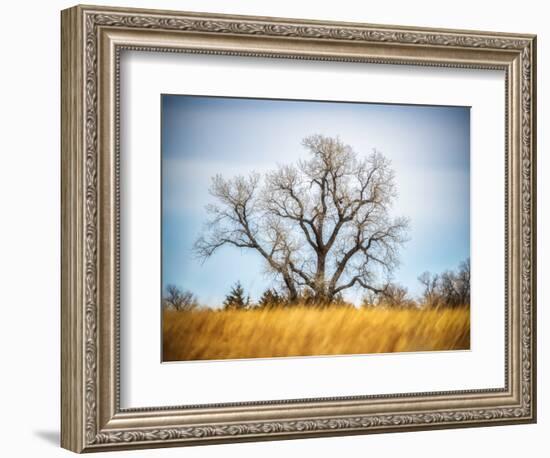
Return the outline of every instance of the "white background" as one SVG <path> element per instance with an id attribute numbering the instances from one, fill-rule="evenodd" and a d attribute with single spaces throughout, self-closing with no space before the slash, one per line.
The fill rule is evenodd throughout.
<path id="1" fill-rule="evenodd" d="M 396 393 L 443 391 L 504 387 L 504 99 L 504 73 L 463 69 L 427 68 L 340 63 L 168 54 L 139 53 L 123 56 L 121 63 L 121 115 L 122 225 L 121 250 L 121 406 L 136 407 L 345 396 Z M 160 347 L 159 330 L 161 326 L 158 304 L 160 287 L 160 219 L 150 215 L 160 215 L 160 93 L 173 93 L 337 100 L 471 106 L 471 175 L 472 197 L 471 214 L 472 282 L 471 351 L 463 351 L 306 358 L 287 358 L 159 364 Z"/>
<path id="2" fill-rule="evenodd" d="M 0 303 L 3 307 L 0 335 L 3 362 L 0 395 L 0 418 L 3 433 L 2 456 L 68 456 L 69 452 L 58 449 L 59 399 L 59 16 L 59 9 L 72 5 L 68 1 L 41 2 L 9 3 L 4 6 L 1 33 L 2 60 L 0 110 L 2 117 L 0 179 L 2 222 L 0 226 Z M 544 331 L 550 328 L 550 315 L 545 311 L 546 233 L 549 212 L 543 208 L 548 188 L 541 178 L 550 172 L 550 163 L 543 153 L 549 146 L 542 126 L 547 125 L 550 101 L 544 82 L 550 78 L 544 44 L 550 39 L 544 2 L 466 1 L 450 3 L 419 1 L 413 2 L 399 1 L 368 4 L 351 0 L 335 2 L 258 1 L 117 1 L 118 5 L 180 9 L 234 13 L 456 28 L 464 28 L 538 33 L 539 47 L 538 77 L 539 179 L 538 231 L 539 325 L 539 424 L 530 425 L 392 434 L 264 443 L 237 444 L 169 450 L 120 452 L 129 456 L 185 456 L 204 457 L 227 456 L 335 456 L 396 456 L 400 453 L 412 457 L 445 455 L 449 457 L 478 456 L 546 456 L 550 429 L 547 374 L 548 370 L 547 340 Z"/>

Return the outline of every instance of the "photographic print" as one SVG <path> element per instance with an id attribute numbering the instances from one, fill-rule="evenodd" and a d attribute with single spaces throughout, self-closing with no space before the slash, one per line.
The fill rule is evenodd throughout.
<path id="1" fill-rule="evenodd" d="M 162 227 L 162 361 L 182 361 L 365 354 L 398 352 L 468 350 L 470 346 L 470 108 L 461 106 L 429 106 L 330 101 L 264 99 L 165 94 L 161 95 Z"/>

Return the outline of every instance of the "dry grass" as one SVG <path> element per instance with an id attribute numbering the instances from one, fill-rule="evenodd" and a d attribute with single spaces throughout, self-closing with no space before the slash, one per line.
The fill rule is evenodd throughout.
<path id="1" fill-rule="evenodd" d="M 163 360 L 168 361 L 326 355 L 470 349 L 470 317 L 469 308 L 433 310 L 396 310 L 360 309 L 337 307 L 318 309 L 298 306 L 291 308 L 219 311 L 214 310 L 176 311 L 164 311 L 163 322 Z"/>

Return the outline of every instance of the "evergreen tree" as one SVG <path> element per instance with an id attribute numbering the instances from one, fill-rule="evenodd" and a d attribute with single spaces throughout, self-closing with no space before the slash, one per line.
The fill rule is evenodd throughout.
<path id="1" fill-rule="evenodd" d="M 232 288 L 230 292 L 226 297 L 223 304 L 225 309 L 245 309 L 249 304 L 249 297 L 245 297 L 244 290 L 239 280 Z"/>
<path id="2" fill-rule="evenodd" d="M 285 301 L 283 297 L 274 289 L 269 289 L 265 290 L 257 304 L 261 307 L 265 307 L 269 308 L 283 305 Z"/>

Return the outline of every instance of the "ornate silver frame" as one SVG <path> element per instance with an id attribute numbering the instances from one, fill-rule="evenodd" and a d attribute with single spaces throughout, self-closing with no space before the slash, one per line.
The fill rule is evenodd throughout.
<path id="1" fill-rule="evenodd" d="M 61 446 L 76 452 L 292 438 L 535 422 L 536 416 L 536 231 L 536 168 L 535 157 L 536 119 L 536 36 L 526 35 L 238 16 L 82 6 L 78 6 L 62 11 L 62 403 Z M 506 247 L 506 337 L 505 388 L 499 389 L 294 400 L 147 409 L 121 409 L 119 399 L 118 308 L 118 122 L 119 58 L 122 49 L 162 52 L 182 52 L 355 62 L 403 64 L 503 70 L 506 75 Z"/>

